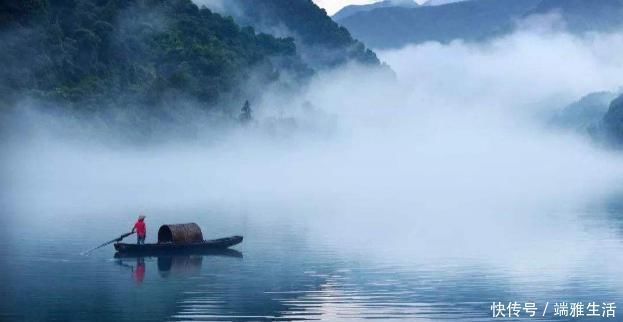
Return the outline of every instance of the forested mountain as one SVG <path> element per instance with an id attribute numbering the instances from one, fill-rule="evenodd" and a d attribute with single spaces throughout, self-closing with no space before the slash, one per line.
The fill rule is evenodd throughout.
<path id="1" fill-rule="evenodd" d="M 596 141 L 614 145 L 618 147 L 623 146 L 623 100 L 622 89 L 612 92 L 607 91 L 591 93 L 581 98 L 580 100 L 569 105 L 552 117 L 552 125 L 577 131 L 581 133 L 589 134 Z"/>
<path id="2" fill-rule="evenodd" d="M 562 127 L 574 129 L 581 132 L 596 131 L 601 125 L 602 119 L 607 112 L 611 103 L 620 93 L 616 92 L 603 91 L 588 94 L 576 102 L 569 105 L 556 114 L 552 120 L 553 124 Z"/>
<path id="3" fill-rule="evenodd" d="M 623 0 L 472 0 L 436 6 L 422 6 L 415 8 L 392 7 L 375 9 L 357 13 L 336 21 L 349 29 L 354 36 L 373 48 L 394 48 L 427 41 L 447 42 L 457 39 L 476 41 L 511 32 L 518 21 L 533 15 L 540 15 L 552 13 L 558 13 L 570 31 L 579 33 L 589 31 L 606 31 L 623 26 Z"/>
<path id="4" fill-rule="evenodd" d="M 379 60 L 373 52 L 365 48 L 362 43 L 354 39 L 346 28 L 340 26 L 329 17 L 324 10 L 319 8 L 310 0 L 228 0 L 219 2 L 219 6 L 225 15 L 231 15 L 238 24 L 245 26 L 251 26 L 257 30 L 282 37 L 289 37 L 293 38 L 299 52 L 305 63 L 317 69 L 332 67 L 351 61 L 355 61 L 366 64 L 379 64 Z M 211 1 L 196 1 L 201 4 L 210 5 Z"/>
<path id="5" fill-rule="evenodd" d="M 225 100 L 244 101 L 249 91 L 262 92 L 263 85 L 278 81 L 285 75 L 290 83 L 306 79 L 314 70 L 302 58 L 294 39 L 261 33 L 251 27 L 242 27 L 230 17 L 225 17 L 206 8 L 200 8 L 190 0 L 5 0 L 0 3 L 0 40 L 3 44 L 0 56 L 3 66 L 0 70 L 0 93 L 3 97 L 3 105 L 7 106 L 25 97 L 71 105 L 82 110 L 124 105 L 173 108 L 181 99 L 190 100 L 204 106 L 212 106 Z M 249 19 L 265 22 L 279 21 L 294 27 L 304 46 L 328 48 L 342 55 L 328 63 L 333 65 L 350 59 L 378 64 L 376 56 L 350 37 L 348 31 L 339 27 L 321 10 L 308 0 L 293 1 L 291 6 L 283 6 L 283 1 L 253 0 L 241 3 L 249 6 Z M 246 86 L 251 78 L 256 86 Z"/>

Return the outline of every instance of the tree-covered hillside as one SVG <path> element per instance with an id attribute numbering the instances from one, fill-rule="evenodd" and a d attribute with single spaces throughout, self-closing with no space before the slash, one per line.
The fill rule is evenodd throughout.
<path id="1" fill-rule="evenodd" d="M 225 18 L 206 9 L 200 9 L 189 0 L 6 0 L 0 3 L 0 40 L 3 44 L 0 53 L 0 93 L 3 97 L 3 104 L 8 105 L 25 96 L 70 104 L 83 109 L 105 106 L 110 104 L 154 106 L 182 98 L 191 99 L 206 105 L 214 104 L 225 97 L 238 97 L 243 83 L 249 78 L 251 73 L 263 83 L 275 80 L 283 73 L 295 75 L 294 79 L 309 74 L 310 70 L 301 60 L 292 39 L 283 39 L 264 34 L 258 34 L 251 28 L 241 28 L 230 18 Z"/>
<path id="2" fill-rule="evenodd" d="M 223 2 L 225 6 L 226 14 L 232 15 L 238 24 L 251 26 L 260 31 L 284 37 L 292 37 L 295 41 L 299 54 L 307 64 L 316 69 L 331 68 L 351 61 L 355 61 L 360 63 L 378 65 L 379 61 L 375 54 L 358 41 L 354 39 L 346 28 L 340 26 L 329 17 L 324 10 L 320 8 L 310 0 L 228 0 Z"/>
<path id="3" fill-rule="evenodd" d="M 580 132 L 598 132 L 604 116 L 607 112 L 610 104 L 619 94 L 618 92 L 601 91 L 588 94 L 577 101 L 567 106 L 557 113 L 552 119 L 552 123 L 557 126 L 574 129 Z"/>
<path id="4" fill-rule="evenodd" d="M 603 127 L 608 138 L 612 143 L 622 146 L 623 144 L 623 95 L 619 96 L 619 97 L 612 101 L 607 112 L 603 118 Z"/>

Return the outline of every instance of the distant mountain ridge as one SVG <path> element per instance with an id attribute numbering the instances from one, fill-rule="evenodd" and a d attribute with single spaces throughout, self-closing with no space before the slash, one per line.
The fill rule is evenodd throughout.
<path id="1" fill-rule="evenodd" d="M 419 4 L 413 0 L 383 0 L 385 1 L 376 2 L 371 4 L 361 5 L 350 5 L 346 6 L 333 15 L 332 18 L 337 21 L 344 19 L 348 17 L 357 13 L 362 12 L 368 11 L 380 8 L 394 7 L 398 7 L 411 8 L 419 7 Z"/>
<path id="2" fill-rule="evenodd" d="M 364 12 L 380 8 L 398 7 L 407 8 L 414 8 L 422 6 L 438 6 L 453 3 L 465 1 L 470 1 L 468 0 L 429 0 L 425 2 L 420 5 L 414 0 L 384 0 L 376 2 L 370 4 L 354 5 L 348 5 L 344 7 L 337 12 L 331 17 L 336 21 L 338 21 L 360 12 Z"/>
<path id="3" fill-rule="evenodd" d="M 609 31 L 623 26 L 623 0 L 470 0 L 453 3 L 433 6 L 424 5 L 412 8 L 389 6 L 358 12 L 336 21 L 350 30 L 352 35 L 372 48 L 398 48 L 406 45 L 430 41 L 447 42 L 457 39 L 469 41 L 478 41 L 511 32 L 519 21 L 533 15 L 543 15 L 551 13 L 559 13 L 569 31 L 579 33 L 590 31 Z"/>
<path id="4" fill-rule="evenodd" d="M 427 6 L 435 6 L 444 5 L 452 3 L 460 2 L 465 1 L 470 1 L 468 0 L 429 0 L 422 5 Z"/>
<path id="5" fill-rule="evenodd" d="M 544 14 L 552 12 L 560 14 L 564 20 L 569 30 L 573 32 L 594 31 L 611 31 L 623 27 L 623 0 L 542 0 L 535 8 L 526 14 L 527 16 L 537 14 Z"/>

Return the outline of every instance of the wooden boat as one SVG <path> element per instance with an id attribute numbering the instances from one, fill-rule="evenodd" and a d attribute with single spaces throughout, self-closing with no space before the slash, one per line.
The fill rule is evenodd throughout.
<path id="1" fill-rule="evenodd" d="M 119 243 L 114 244 L 115 250 L 119 252 L 128 253 L 153 253 L 171 251 L 199 251 L 222 250 L 238 244 L 242 242 L 243 238 L 242 236 L 234 236 L 230 237 L 210 240 L 206 240 L 199 242 L 179 244 L 170 242 L 163 243 L 141 244 Z"/>
<path id="2" fill-rule="evenodd" d="M 187 224 L 165 225 L 161 226 L 158 232 L 158 242 L 149 244 L 119 243 L 114 244 L 114 249 L 120 253 L 127 253 L 147 255 L 155 255 L 175 252 L 179 253 L 184 252 L 207 252 L 217 250 L 223 250 L 242 242 L 243 236 L 233 236 L 224 238 L 209 240 L 204 240 L 201 230 L 197 224 L 191 223 Z"/>
<path id="3" fill-rule="evenodd" d="M 163 258 L 179 256 L 207 256 L 241 258 L 243 258 L 243 254 L 235 249 L 229 248 L 224 249 L 205 249 L 195 250 L 191 249 L 171 250 L 159 250 L 149 251 L 145 250 L 136 252 L 119 251 L 114 254 L 114 259 L 130 259 L 142 257 L 152 257 Z"/>

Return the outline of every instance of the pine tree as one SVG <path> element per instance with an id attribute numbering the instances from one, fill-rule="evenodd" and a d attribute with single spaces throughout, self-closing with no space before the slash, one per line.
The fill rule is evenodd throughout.
<path id="1" fill-rule="evenodd" d="M 251 121 L 252 119 L 252 112 L 249 101 L 247 100 L 246 100 L 241 110 L 241 114 L 239 116 L 239 120 L 243 123 L 247 123 Z"/>

